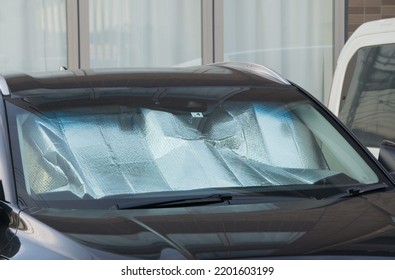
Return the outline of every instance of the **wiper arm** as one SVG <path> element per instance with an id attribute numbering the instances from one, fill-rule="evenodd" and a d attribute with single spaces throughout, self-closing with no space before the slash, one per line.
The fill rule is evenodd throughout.
<path id="1" fill-rule="evenodd" d="M 110 209 L 124 210 L 127 209 L 136 209 L 159 208 L 176 207 L 193 206 L 197 206 L 228 202 L 234 198 L 229 194 L 213 194 L 215 195 L 203 196 L 183 196 L 174 198 L 164 197 L 140 198 L 132 199 L 126 202 L 118 203 L 112 206 Z"/>
<path id="2" fill-rule="evenodd" d="M 381 191 L 387 188 L 387 185 L 383 184 L 373 184 L 371 185 L 365 185 L 357 187 L 352 187 L 348 189 L 344 192 L 337 194 L 339 195 L 332 196 L 333 199 L 333 197 L 340 198 L 345 198 L 357 196 L 366 193 L 378 191 Z"/>

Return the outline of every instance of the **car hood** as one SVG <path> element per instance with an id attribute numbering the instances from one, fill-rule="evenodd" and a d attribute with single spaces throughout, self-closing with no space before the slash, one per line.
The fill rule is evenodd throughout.
<path id="1" fill-rule="evenodd" d="M 292 258 L 296 257 L 313 258 L 321 257 L 334 258 L 347 256 L 351 258 L 395 256 L 395 228 L 394 218 L 395 210 L 393 192 L 370 194 L 341 200 L 316 202 L 299 201 L 237 205 L 169 208 L 138 210 L 65 210 L 45 209 L 33 212 L 23 217 L 26 221 L 38 219 L 44 224 L 34 223 L 36 233 L 47 230 L 48 224 L 55 233 L 51 246 L 61 252 L 65 247 L 69 248 L 66 257 L 71 258 L 126 259 L 231 259 L 254 258 Z M 64 239 L 73 244 L 73 248 L 64 245 Z M 36 254 L 40 258 L 47 258 L 46 254 Z M 23 229 L 19 229 L 19 234 L 25 234 Z"/>
<path id="2" fill-rule="evenodd" d="M 17 206 L 0 201 L 0 260 L 3 259 L 93 259 L 97 257 L 77 242 L 76 242 L 45 224 L 37 220 L 33 217 L 20 211 Z"/>

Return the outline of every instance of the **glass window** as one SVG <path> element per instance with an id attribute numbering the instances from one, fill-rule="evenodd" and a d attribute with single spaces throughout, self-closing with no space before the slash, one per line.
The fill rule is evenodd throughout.
<path id="1" fill-rule="evenodd" d="M 298 84 L 323 101 L 329 93 L 333 70 L 333 38 L 333 1 L 321 0 L 287 0 L 283 1 L 263 0 L 249 0 L 245 1 L 227 0 L 224 4 L 224 61 L 247 61 L 265 65 L 277 71 L 287 78 Z"/>
<path id="2" fill-rule="evenodd" d="M 395 122 L 393 121 L 395 114 L 395 44 L 388 44 L 386 45 L 374 46 L 361 48 L 352 58 L 347 68 L 342 93 L 339 116 L 342 121 L 357 135 L 363 144 L 369 147 L 377 148 L 383 140 L 388 140 L 395 141 Z"/>
<path id="3" fill-rule="evenodd" d="M 295 91 L 280 92 L 276 95 L 264 93 L 272 89 L 239 89 L 242 94 L 235 94 L 235 88 L 186 87 L 182 88 L 166 88 L 166 96 L 158 101 L 152 98 L 164 88 L 132 89 L 133 95 L 127 99 L 110 89 L 93 103 L 88 92 L 73 92 L 73 99 L 57 103 L 54 97 L 37 96 L 25 98 L 26 106 L 18 107 L 7 103 L 12 121 L 12 135 L 18 135 L 12 144 L 20 149 L 21 163 L 17 168 L 23 171 L 27 192 L 31 195 L 57 195 L 66 199 L 65 192 L 81 198 L 93 198 L 98 199 L 119 195 L 167 194 L 181 191 L 195 193 L 199 190 L 226 188 L 259 191 L 271 190 L 275 187 L 287 186 L 286 191 L 299 187 L 310 189 L 334 186 L 352 186 L 379 182 L 377 175 L 347 141 L 309 101 Z M 235 95 L 225 101 L 223 96 Z M 291 92 L 290 98 L 284 98 Z"/>
<path id="4" fill-rule="evenodd" d="M 0 0 L 0 34 L 1 38 L 0 51 L 0 71 L 25 71 L 30 72 L 37 71 L 56 70 L 63 66 L 67 66 L 67 43 L 66 10 L 66 0 L 44 0 L 40 1 L 24 0 Z"/>
<path id="5" fill-rule="evenodd" d="M 91 67 L 129 67 L 170 66 L 183 64 L 196 65 L 201 64 L 201 0 L 191 0 L 187 1 L 181 0 L 91 0 L 89 4 L 90 34 L 90 61 Z"/>

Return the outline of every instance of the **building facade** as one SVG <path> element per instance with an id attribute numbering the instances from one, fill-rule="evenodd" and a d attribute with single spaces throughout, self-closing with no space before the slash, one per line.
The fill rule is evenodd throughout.
<path id="1" fill-rule="evenodd" d="M 351 12 L 354 2 L 344 0 L 160 0 L 0 0 L 0 37 L 3 44 L 0 45 L 0 72 L 19 71 L 27 72 L 56 71 L 63 66 L 70 69 L 85 68 L 178 66 L 205 64 L 226 61 L 243 61 L 262 64 L 271 68 L 303 87 L 323 102 L 327 101 L 336 59 L 346 39 L 346 14 Z M 364 12 L 372 11 L 364 7 Z"/>
<path id="2" fill-rule="evenodd" d="M 395 17 L 395 0 L 348 0 L 347 19 L 347 35 L 348 37 L 362 24 L 366 22 L 376 20 Z"/>

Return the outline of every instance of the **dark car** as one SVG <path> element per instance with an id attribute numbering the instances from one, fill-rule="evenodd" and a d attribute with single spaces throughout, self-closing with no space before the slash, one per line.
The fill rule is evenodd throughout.
<path id="1" fill-rule="evenodd" d="M 263 66 L 240 63 L 223 63 L 187 68 L 96 70 L 63 71 L 37 75 L 6 75 L 1 79 L 0 126 L 1 187 L 0 192 L 0 256 L 5 259 L 177 259 L 308 258 L 386 258 L 395 256 L 395 197 L 393 180 L 375 159 L 324 106 L 300 88 Z"/>

